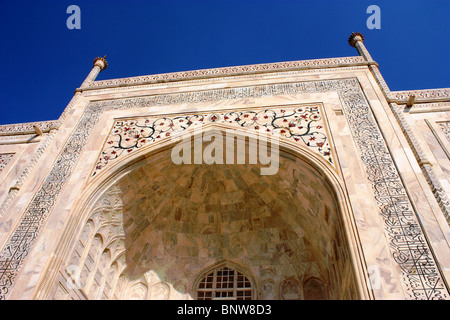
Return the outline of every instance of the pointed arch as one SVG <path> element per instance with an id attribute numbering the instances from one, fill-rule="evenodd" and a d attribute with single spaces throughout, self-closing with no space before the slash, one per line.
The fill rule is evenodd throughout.
<path id="1" fill-rule="evenodd" d="M 315 277 L 309 277 L 303 284 L 303 294 L 304 300 L 326 300 L 328 299 L 326 287 L 322 280 Z"/>
<path id="2" fill-rule="evenodd" d="M 336 199 L 337 212 L 342 220 L 343 233 L 347 238 L 348 245 L 347 247 L 350 252 L 352 269 L 354 270 L 354 279 L 356 286 L 356 296 L 363 298 L 370 297 L 371 294 L 365 282 L 366 282 L 364 261 L 360 258 L 360 245 L 349 203 L 342 180 L 337 173 L 324 159 L 307 148 L 284 139 L 278 140 L 278 147 L 284 152 L 283 156 L 308 166 L 314 169 L 317 173 L 326 183 L 327 187 Z M 88 214 L 102 195 L 124 177 L 130 173 L 161 158 L 163 153 L 169 151 L 177 142 L 170 139 L 165 139 L 138 150 L 133 154 L 120 159 L 111 166 L 100 174 L 88 184 L 82 196 L 81 205 L 74 214 L 78 219 L 85 220 Z M 220 124 L 210 124 L 202 128 L 206 134 L 209 130 L 218 129 L 225 130 L 229 126 Z M 256 297 L 256 288 L 254 280 L 252 286 L 253 293 L 252 297 Z M 183 132 L 181 136 L 190 134 L 193 132 Z M 295 179 L 299 180 L 301 176 L 296 176 Z M 328 217 L 331 212 L 327 212 Z"/>
<path id="3" fill-rule="evenodd" d="M 230 261 L 223 261 L 207 268 L 198 275 L 194 283 L 194 288 L 197 300 L 252 300 L 257 299 L 257 289 L 254 279 L 249 270 L 246 269 Z"/>

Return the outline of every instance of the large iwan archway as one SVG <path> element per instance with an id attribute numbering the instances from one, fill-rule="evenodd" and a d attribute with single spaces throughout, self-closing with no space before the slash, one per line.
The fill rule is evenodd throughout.
<path id="1" fill-rule="evenodd" d="M 98 299 L 195 299 L 199 298 L 262 299 L 361 299 L 355 269 L 339 199 L 326 174 L 291 150 L 280 149 L 279 171 L 273 175 L 260 175 L 261 164 L 174 164 L 171 158 L 171 148 L 162 148 L 132 164 L 132 169 L 112 183 L 85 215 L 84 226 L 78 235 L 64 269 L 65 277 L 60 277 L 55 285 L 54 299 L 67 298 L 68 293 L 65 289 L 70 267 L 76 270 L 76 276 L 71 276 L 81 298 Z"/>

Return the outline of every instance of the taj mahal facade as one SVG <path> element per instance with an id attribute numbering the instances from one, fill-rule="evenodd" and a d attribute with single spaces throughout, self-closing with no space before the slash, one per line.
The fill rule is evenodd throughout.
<path id="1" fill-rule="evenodd" d="M 352 33 L 347 41 L 357 52 L 356 56 L 228 67 L 96 81 L 98 74 L 109 67 L 105 57 L 95 59 L 93 67 L 57 120 L 0 125 L 0 299 L 21 300 L 399 300 L 448 300 L 450 275 L 450 88 L 406 91 L 391 91 L 366 47 L 362 33 Z"/>

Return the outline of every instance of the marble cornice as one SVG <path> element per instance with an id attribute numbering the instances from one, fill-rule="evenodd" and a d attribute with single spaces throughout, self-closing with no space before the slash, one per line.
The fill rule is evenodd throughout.
<path id="1" fill-rule="evenodd" d="M 52 130 L 60 128 L 60 121 L 56 120 L 51 121 L 43 121 L 37 122 L 21 123 L 2 125 L 0 125 L 0 136 L 7 136 L 22 135 L 46 133 L 50 132 Z M 38 129 L 34 128 L 37 127 Z"/>
<path id="2" fill-rule="evenodd" d="M 214 78 L 234 76 L 250 75 L 255 74 L 314 69 L 322 69 L 355 66 L 378 65 L 373 61 L 365 61 L 361 56 L 355 56 L 351 57 L 329 58 L 324 59 L 304 60 L 283 62 L 238 66 L 217 68 L 194 70 L 190 71 L 167 73 L 114 79 L 95 81 L 86 88 L 79 88 L 75 90 L 77 92 L 118 87 L 124 87 L 151 84 L 172 82 L 193 80 Z"/>
<path id="3" fill-rule="evenodd" d="M 443 102 L 450 101 L 450 88 L 440 88 L 436 89 L 414 90 L 395 91 L 391 92 L 392 98 L 388 102 L 400 104 L 406 104 L 412 95 L 415 99 L 415 104 L 422 103 L 439 102 Z"/>

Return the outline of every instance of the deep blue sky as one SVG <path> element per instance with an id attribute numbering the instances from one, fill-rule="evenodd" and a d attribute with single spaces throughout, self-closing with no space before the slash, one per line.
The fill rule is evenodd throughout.
<path id="1" fill-rule="evenodd" d="M 92 67 L 94 57 L 107 55 L 109 66 L 97 79 L 106 79 L 218 67 L 297 60 L 350 56 L 357 56 L 357 51 L 346 43 L 352 31 L 365 34 L 365 44 L 375 61 L 379 63 L 381 71 L 391 90 L 402 90 L 450 87 L 450 24 L 449 20 L 450 0 L 401 0 L 379 1 L 353 0 L 186 0 L 140 0 L 82 0 L 36 0 L 32 1 L 0 0 L 0 124 L 57 119 Z M 81 30 L 70 30 L 66 27 L 67 7 L 73 3 L 81 8 Z M 381 30 L 369 30 L 366 26 L 367 6 L 377 4 L 381 10 Z"/>

